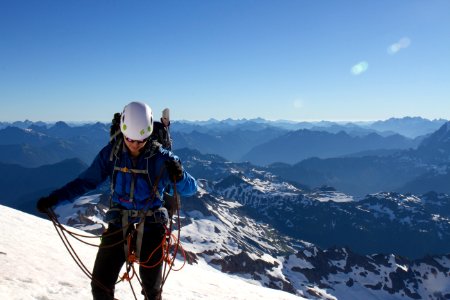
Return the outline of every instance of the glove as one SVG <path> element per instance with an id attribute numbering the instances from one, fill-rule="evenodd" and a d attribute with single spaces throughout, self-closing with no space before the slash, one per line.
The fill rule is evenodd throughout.
<path id="1" fill-rule="evenodd" d="M 173 182 L 175 177 L 175 182 L 177 182 L 183 178 L 183 169 L 180 162 L 176 160 L 166 160 L 165 163 L 166 168 L 169 175 L 170 180 Z"/>
<path id="2" fill-rule="evenodd" d="M 115 113 L 110 126 L 110 135 L 111 137 L 118 134 L 115 134 L 120 131 L 120 122 L 121 114 L 119 113 Z"/>
<path id="3" fill-rule="evenodd" d="M 164 193 L 163 199 L 164 201 L 164 206 L 167 210 L 170 218 L 173 216 L 180 207 L 181 205 L 180 201 L 180 197 L 177 193 L 177 197 L 176 197 L 165 192 Z"/>
<path id="4" fill-rule="evenodd" d="M 57 204 L 58 204 L 59 201 L 57 197 L 55 196 L 50 195 L 50 196 L 40 198 L 37 203 L 37 210 L 42 213 L 47 213 L 48 209 L 53 206 Z"/>

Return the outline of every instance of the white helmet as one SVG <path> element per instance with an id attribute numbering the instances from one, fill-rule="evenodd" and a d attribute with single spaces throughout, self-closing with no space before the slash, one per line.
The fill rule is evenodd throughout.
<path id="1" fill-rule="evenodd" d="M 150 107 L 146 104 L 141 102 L 132 102 L 125 106 L 121 116 L 120 128 L 122 133 L 127 137 L 134 140 L 143 140 L 147 138 L 151 135 L 153 128 L 153 120 L 152 111 Z"/>

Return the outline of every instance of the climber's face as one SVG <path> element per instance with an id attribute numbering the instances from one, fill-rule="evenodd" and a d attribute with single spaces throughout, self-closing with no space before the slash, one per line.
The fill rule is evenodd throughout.
<path id="1" fill-rule="evenodd" d="M 133 157 L 137 157 L 140 153 L 140 152 L 144 147 L 147 141 L 148 140 L 137 141 L 139 140 L 133 140 L 126 137 L 125 137 L 124 141 L 128 149 L 129 149 L 130 153 Z"/>

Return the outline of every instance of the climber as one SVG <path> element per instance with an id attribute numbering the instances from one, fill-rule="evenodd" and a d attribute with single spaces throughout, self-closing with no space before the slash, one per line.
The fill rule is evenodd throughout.
<path id="1" fill-rule="evenodd" d="M 65 200 L 72 200 L 97 187 L 110 177 L 111 183 L 110 208 L 105 217 L 108 227 L 103 234 L 93 269 L 91 285 L 94 300 L 114 299 L 114 288 L 123 264 L 127 261 L 130 250 L 146 265 L 140 265 L 139 270 L 142 281 L 142 294 L 149 300 L 161 299 L 162 263 L 163 248 L 159 246 L 166 237 L 168 218 L 168 211 L 163 205 L 162 196 L 167 186 L 174 185 L 178 194 L 187 196 L 192 195 L 197 191 L 197 184 L 194 178 L 184 170 L 178 157 L 150 138 L 154 127 L 151 107 L 141 102 L 132 102 L 125 106 L 120 116 L 118 133 L 98 154 L 90 166 L 75 179 L 36 202 L 39 212 L 47 213 L 49 209 Z M 134 239 L 125 239 L 126 235 Z"/>

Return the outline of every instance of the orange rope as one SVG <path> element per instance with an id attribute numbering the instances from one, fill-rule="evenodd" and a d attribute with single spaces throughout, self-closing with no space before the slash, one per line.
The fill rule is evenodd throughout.
<path id="1" fill-rule="evenodd" d="M 120 279 L 122 281 L 131 281 L 135 275 L 136 273 L 135 274 L 135 270 L 136 269 L 132 268 L 133 271 L 131 276 L 129 276 L 129 272 L 128 270 L 124 273 Z"/>
<path id="2" fill-rule="evenodd" d="M 172 268 L 173 271 L 179 271 L 184 268 L 187 259 L 186 258 L 186 254 L 184 249 L 182 246 L 180 241 L 176 238 L 174 234 L 172 234 L 172 238 L 173 238 L 177 241 L 174 246 L 173 244 L 170 246 L 175 247 L 174 255 L 170 263 L 173 267 L 176 257 L 176 255 L 178 251 L 178 249 L 181 250 L 181 254 L 183 258 L 183 263 L 181 267 L 177 269 Z"/>
<path id="3" fill-rule="evenodd" d="M 158 247 L 155 248 L 145 261 L 135 261 L 136 263 L 145 268 L 149 268 L 148 269 L 156 267 L 164 261 L 165 261 L 165 255 L 167 246 L 166 244 L 167 242 L 166 235 L 164 235 L 162 240 Z M 158 249 L 159 249 L 162 248 L 162 253 L 161 257 L 158 262 L 150 266 L 146 265 L 150 260 Z"/>

